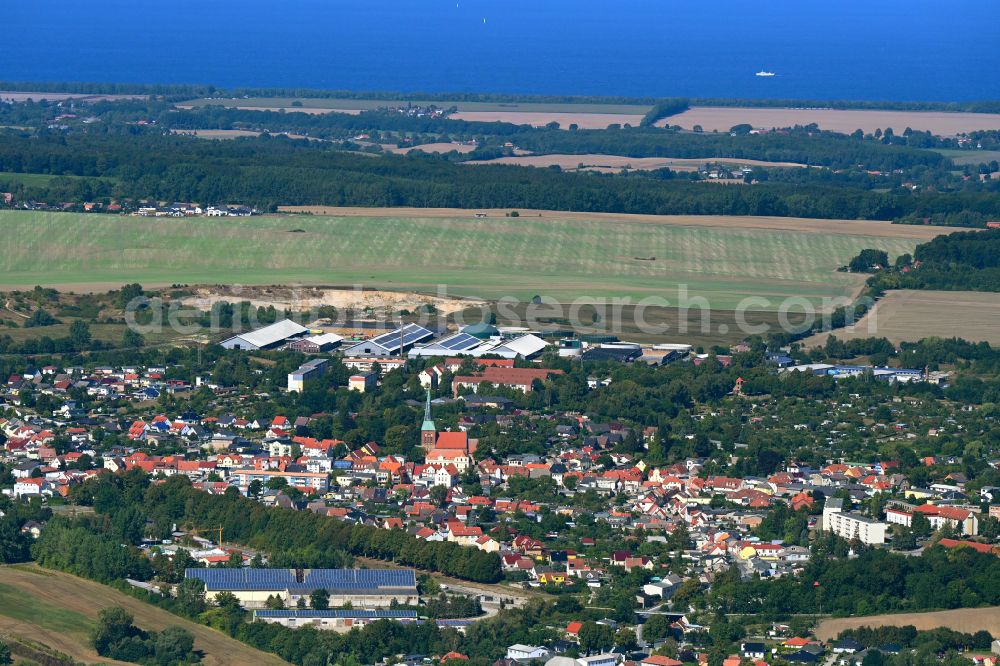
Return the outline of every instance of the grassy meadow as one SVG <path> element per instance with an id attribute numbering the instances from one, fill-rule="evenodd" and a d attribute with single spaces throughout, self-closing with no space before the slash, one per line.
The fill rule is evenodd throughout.
<path id="1" fill-rule="evenodd" d="M 756 296 L 775 300 L 791 296 L 817 299 L 850 294 L 859 287 L 861 277 L 835 272 L 862 248 L 883 248 L 892 256 L 912 251 L 918 241 L 887 225 L 859 227 L 859 233 L 816 233 L 837 221 L 801 221 L 800 226 L 781 230 L 754 227 L 754 218 L 723 218 L 725 224 L 701 225 L 696 218 L 672 217 L 649 221 L 613 217 L 597 220 L 569 213 L 542 219 L 530 217 L 477 219 L 470 213 L 448 217 L 396 216 L 389 210 L 368 216 L 270 216 L 238 219 L 222 218 L 165 219 L 36 212 L 0 212 L 0 287 L 7 289 L 49 285 L 68 290 L 107 289 L 134 280 L 148 285 L 179 283 L 360 285 L 401 290 L 433 291 L 443 283 L 450 294 L 494 298 L 510 295 L 526 300 L 539 293 L 565 301 L 580 296 L 659 296 L 675 302 L 678 284 L 687 284 L 688 295 L 705 297 L 714 309 L 732 309 L 743 297 Z"/>

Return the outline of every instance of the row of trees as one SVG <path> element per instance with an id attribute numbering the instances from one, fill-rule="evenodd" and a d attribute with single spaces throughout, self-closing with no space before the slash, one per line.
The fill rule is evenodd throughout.
<path id="1" fill-rule="evenodd" d="M 974 633 L 964 633 L 941 627 L 931 630 L 919 631 L 912 625 L 898 626 L 861 627 L 854 629 L 847 629 L 839 634 L 838 640 L 850 639 L 868 648 L 875 648 L 888 645 L 895 645 L 905 648 L 921 649 L 928 648 L 930 652 L 941 653 L 947 650 L 965 651 L 972 650 L 988 650 L 993 639 L 989 631 L 981 630 Z"/>

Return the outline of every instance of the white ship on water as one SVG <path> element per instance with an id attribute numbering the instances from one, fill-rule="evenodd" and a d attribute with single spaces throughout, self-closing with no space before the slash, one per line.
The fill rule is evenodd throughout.
<path id="1" fill-rule="evenodd" d="M 756 72 L 755 76 L 760 77 L 774 77 L 775 73 L 770 71 L 763 70 Z"/>

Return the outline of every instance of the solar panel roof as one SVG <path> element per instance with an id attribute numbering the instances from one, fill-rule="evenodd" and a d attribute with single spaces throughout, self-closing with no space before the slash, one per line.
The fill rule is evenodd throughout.
<path id="1" fill-rule="evenodd" d="M 452 351 L 470 349 L 482 343 L 481 340 L 469 334 L 460 332 L 439 341 L 435 344 L 445 349 Z"/>
<path id="2" fill-rule="evenodd" d="M 398 619 L 417 618 L 417 612 L 413 610 L 352 610 L 336 609 L 328 610 L 294 609 L 272 610 L 256 610 L 254 616 L 264 618 L 300 618 L 304 619 L 331 618 Z"/>
<path id="3" fill-rule="evenodd" d="M 433 332 L 421 326 L 411 323 L 404 326 L 402 330 L 403 345 L 405 346 L 434 335 Z M 399 349 L 400 345 L 400 329 L 382 334 L 373 338 L 367 342 L 379 345 L 390 351 Z"/>
<path id="4" fill-rule="evenodd" d="M 209 590 L 306 590 L 325 589 L 329 591 L 377 591 L 385 589 L 416 588 L 415 574 L 412 570 L 400 569 L 325 569 L 305 570 L 302 582 L 298 582 L 294 571 L 289 569 L 248 568 L 232 569 L 221 568 L 215 569 L 190 568 L 185 571 L 185 578 L 201 579 Z"/>

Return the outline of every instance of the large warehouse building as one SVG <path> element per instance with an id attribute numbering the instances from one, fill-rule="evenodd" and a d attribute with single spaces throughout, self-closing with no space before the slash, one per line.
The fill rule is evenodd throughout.
<path id="1" fill-rule="evenodd" d="M 414 345 L 428 340 L 434 337 L 435 332 L 413 323 L 409 323 L 399 329 L 384 333 L 353 345 L 344 350 L 344 356 L 383 357 L 400 356 Z"/>
<path id="2" fill-rule="evenodd" d="M 416 604 L 419 600 L 415 572 L 410 569 L 314 569 L 310 570 L 251 568 L 230 569 L 226 568 L 212 569 L 190 568 L 185 571 L 185 578 L 195 578 L 204 582 L 206 598 L 211 600 L 220 592 L 231 592 L 247 609 L 263 609 L 268 598 L 273 596 L 281 599 L 286 607 L 295 607 L 301 598 L 308 603 L 310 594 L 316 590 L 323 589 L 329 593 L 329 606 L 333 608 L 350 603 L 353 607 L 368 608 L 388 607 L 394 600 L 401 605 Z"/>
<path id="3" fill-rule="evenodd" d="M 288 319 L 284 319 L 268 326 L 249 332 L 245 332 L 222 341 L 220 345 L 227 349 L 255 350 L 262 349 L 273 349 L 283 345 L 292 340 L 303 336 L 309 332 L 307 328 Z"/>

